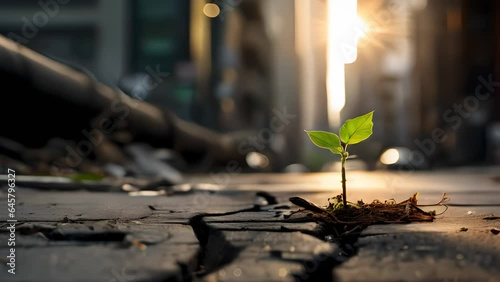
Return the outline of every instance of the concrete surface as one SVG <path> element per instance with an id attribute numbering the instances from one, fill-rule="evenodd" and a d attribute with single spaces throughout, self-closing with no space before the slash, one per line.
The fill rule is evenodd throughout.
<path id="1" fill-rule="evenodd" d="M 394 224 L 370 226 L 349 242 L 338 242 L 324 232 L 320 225 L 309 220 L 292 221 L 285 219 L 284 215 L 299 209 L 288 201 L 288 197 L 299 196 L 321 205 L 326 205 L 326 199 L 340 193 L 340 180 L 338 174 L 284 174 L 232 175 L 224 178 L 224 185 L 206 185 L 202 183 L 219 184 L 222 178 L 199 175 L 190 176 L 187 181 L 196 187 L 191 192 L 159 196 L 131 196 L 126 193 L 75 191 L 48 191 L 19 187 L 16 192 L 16 275 L 9 274 L 7 264 L 9 259 L 6 187 L 0 190 L 0 203 L 6 207 L 0 209 L 0 281 L 7 281 L 216 281 L 500 281 L 500 235 L 494 230 L 500 230 L 500 206 L 500 186 L 498 168 L 484 168 L 402 174 L 395 172 L 351 172 L 348 176 L 348 196 L 351 201 L 362 199 L 366 202 L 393 198 L 398 201 L 405 200 L 415 192 L 420 192 L 419 203 L 430 204 L 438 201 L 444 191 L 451 199 L 449 209 L 433 223 Z M 257 191 L 267 191 L 265 197 L 256 195 Z"/>

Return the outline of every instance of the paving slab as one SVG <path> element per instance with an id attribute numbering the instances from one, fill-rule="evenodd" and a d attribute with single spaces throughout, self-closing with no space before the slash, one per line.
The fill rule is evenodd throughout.
<path id="1" fill-rule="evenodd" d="M 500 212 L 500 208 L 482 207 L 450 207 L 440 218 L 431 223 L 373 225 L 364 230 L 355 246 L 358 250 L 357 254 L 344 263 L 333 270 L 334 276 L 339 281 L 486 281 L 497 281 L 500 276 L 500 235 L 495 235 L 491 230 L 500 230 L 500 220 L 484 219 L 492 216 L 490 212 Z"/>
<path id="2" fill-rule="evenodd" d="M 142 219 L 155 216 L 164 221 L 171 219 L 175 221 L 187 220 L 196 214 L 213 213 L 224 213 L 253 208 L 255 199 L 255 192 L 248 192 L 230 193 L 223 191 L 218 192 L 200 191 L 185 195 L 148 197 L 144 196 L 132 197 L 125 193 L 116 193 L 79 191 L 67 192 L 42 191 L 26 188 L 18 188 L 16 194 L 17 200 L 16 219 L 21 222 L 75 221 L 90 221 L 111 219 L 124 221 Z M 1 212 L 0 221 L 5 222 L 8 218 L 6 212 Z M 0 192 L 0 201 L 6 201 L 6 194 Z"/>
<path id="3" fill-rule="evenodd" d="M 336 281 L 498 281 L 500 274 L 498 267 L 500 263 L 500 250 L 498 242 L 498 237 L 486 232 L 448 233 L 428 232 L 407 232 L 394 234 L 376 235 L 360 238 L 357 244 L 358 253 L 346 262 L 333 270 Z"/>
<path id="4" fill-rule="evenodd" d="M 322 267 L 325 265 L 337 248 L 335 244 L 322 241 L 312 236 L 297 232 L 260 232 L 252 231 L 248 232 L 228 231 L 224 231 L 223 235 L 230 244 L 238 249 L 239 251 L 233 260 L 216 271 L 204 279 L 204 281 L 292 281 L 314 279 L 313 275 Z"/>
<path id="5" fill-rule="evenodd" d="M 27 235 L 19 234 L 16 255 L 16 275 L 7 274 L 7 262 L 3 261 L 0 277 L 2 281 L 151 281 L 184 281 L 189 273 L 193 273 L 197 268 L 200 249 L 199 243 L 190 226 L 180 225 L 167 225 L 155 226 L 131 223 L 121 223 L 113 221 L 102 221 L 98 222 L 66 223 L 52 224 L 53 229 L 47 228 L 39 228 L 38 224 L 32 224 L 19 230 Z M 6 246 L 6 233 L 1 233 L 0 246 Z M 1 253 L 8 253 L 8 248 L 0 248 Z M 41 226 L 47 227 L 51 225 L 45 224 Z"/>

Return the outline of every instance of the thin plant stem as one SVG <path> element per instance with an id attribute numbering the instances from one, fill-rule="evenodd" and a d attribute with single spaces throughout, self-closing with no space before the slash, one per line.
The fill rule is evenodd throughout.
<path id="1" fill-rule="evenodd" d="M 346 185 L 346 163 L 347 157 L 348 156 L 342 155 L 342 184 L 343 198 L 343 202 L 344 208 L 347 208 L 347 204 Z"/>

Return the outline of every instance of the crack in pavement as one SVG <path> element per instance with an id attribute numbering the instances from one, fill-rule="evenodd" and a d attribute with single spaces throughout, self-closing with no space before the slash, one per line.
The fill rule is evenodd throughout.
<path id="1" fill-rule="evenodd" d="M 256 275 L 264 274 L 266 281 L 332 281 L 333 269 L 345 262 L 357 253 L 354 243 L 358 240 L 359 233 L 348 234 L 340 240 L 334 241 L 334 236 L 328 236 L 327 230 L 331 230 L 320 225 L 310 225 L 306 228 L 297 228 L 304 222 L 296 222 L 273 218 L 269 220 L 252 218 L 261 214 L 266 215 L 265 207 L 256 205 L 254 208 L 222 213 L 202 214 L 191 217 L 190 223 L 200 243 L 201 247 L 198 260 L 199 264 L 195 275 L 199 278 L 208 279 L 213 276 L 215 281 L 229 281 L 238 280 L 240 276 L 244 274 L 257 280 Z M 263 266 L 254 266 L 262 262 Z M 268 264 L 274 265 L 271 269 Z M 240 217 L 247 219 L 238 219 Z M 255 271 L 251 271 L 253 267 Z"/>

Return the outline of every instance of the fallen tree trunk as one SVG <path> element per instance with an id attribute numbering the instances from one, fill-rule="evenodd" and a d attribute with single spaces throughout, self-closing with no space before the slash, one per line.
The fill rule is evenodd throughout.
<path id="1" fill-rule="evenodd" d="M 130 98 L 120 91 L 107 86 L 97 81 L 88 74 L 55 61 L 0 35 L 0 86 L 2 90 L 2 100 L 4 107 L 0 114 L 2 121 L 0 135 L 21 143 L 29 147 L 42 147 L 50 138 L 57 137 L 78 141 L 98 141 L 103 137 L 119 143 L 138 142 L 148 143 L 156 147 L 172 148 L 181 153 L 203 157 L 211 156 L 215 161 L 224 162 L 230 160 L 243 160 L 244 156 L 237 153 L 237 144 L 232 138 L 219 134 L 197 125 L 180 120 L 173 114 L 147 103 Z"/>

